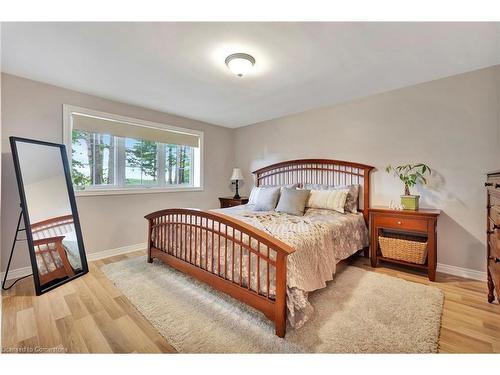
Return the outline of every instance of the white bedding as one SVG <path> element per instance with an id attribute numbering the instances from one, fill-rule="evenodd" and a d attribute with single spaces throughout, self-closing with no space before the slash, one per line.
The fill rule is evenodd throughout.
<path id="1" fill-rule="evenodd" d="M 67 257 L 70 263 L 72 268 L 76 271 L 82 268 L 80 254 L 75 230 L 64 234 L 65 238 L 61 241 L 66 251 Z"/>

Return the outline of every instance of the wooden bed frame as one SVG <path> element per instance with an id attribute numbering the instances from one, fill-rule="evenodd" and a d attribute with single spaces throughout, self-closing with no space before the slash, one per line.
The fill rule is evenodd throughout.
<path id="1" fill-rule="evenodd" d="M 194 209 L 175 208 L 158 211 L 145 216 L 148 221 L 148 263 L 156 258 L 168 265 L 201 281 L 263 312 L 265 316 L 274 322 L 276 334 L 280 337 L 284 337 L 286 332 L 286 294 L 287 256 L 295 251 L 290 246 L 262 231 L 244 222 L 217 212 Z M 363 164 L 327 159 L 303 159 L 287 161 L 271 165 L 254 171 L 257 186 L 270 185 L 303 184 L 307 183 L 334 186 L 357 184 L 361 185 L 358 206 L 367 222 L 370 197 L 370 171 L 374 168 Z M 258 276 L 253 284 L 251 275 L 252 265 Z M 275 295 L 270 294 L 270 284 L 275 281 Z M 242 263 L 245 262 L 248 272 L 242 273 Z M 215 253 L 218 264 L 206 260 L 214 258 Z M 235 257 L 241 261 L 235 268 Z M 265 277 L 261 277 L 261 270 L 266 270 Z M 221 247 L 221 240 L 226 244 Z"/>
<path id="2" fill-rule="evenodd" d="M 67 257 L 67 255 L 62 243 L 65 233 L 73 230 L 73 216 L 72 214 L 52 218 L 32 224 L 31 228 L 33 239 L 33 243 L 35 254 L 39 254 L 48 272 L 43 274 L 39 273 L 40 284 L 45 284 L 51 281 L 67 277 L 71 277 L 75 275 L 74 271 Z M 54 252 L 56 252 L 61 260 L 62 265 L 58 266 L 54 257 Z M 53 264 L 55 269 L 49 272 L 49 264 Z M 44 254 L 48 254 L 50 257 L 44 257 Z"/>

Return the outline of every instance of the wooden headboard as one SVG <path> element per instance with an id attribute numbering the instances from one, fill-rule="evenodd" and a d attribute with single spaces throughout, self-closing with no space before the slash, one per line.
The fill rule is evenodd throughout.
<path id="1" fill-rule="evenodd" d="M 297 183 L 302 184 L 319 184 L 331 186 L 337 186 L 357 184 L 361 185 L 358 201 L 358 210 L 362 212 L 366 221 L 368 221 L 368 211 L 370 203 L 370 172 L 374 167 L 367 165 L 345 161 L 325 159 L 300 159 L 281 162 L 264 167 L 253 172 L 256 178 L 256 186 L 269 185 L 284 185 Z"/>
<path id="2" fill-rule="evenodd" d="M 46 220 L 31 224 L 32 235 L 35 240 L 51 237 L 60 236 L 72 231 L 74 231 L 73 216 L 71 213 L 70 215 L 66 215 L 52 218 Z"/>

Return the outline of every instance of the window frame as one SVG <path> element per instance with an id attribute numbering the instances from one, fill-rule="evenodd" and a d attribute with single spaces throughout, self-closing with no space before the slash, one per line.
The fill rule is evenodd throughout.
<path id="1" fill-rule="evenodd" d="M 200 140 L 199 155 L 199 186 L 163 185 L 151 187 L 137 186 L 138 187 L 130 186 L 126 187 L 122 186 L 109 187 L 109 185 L 105 185 L 90 189 L 80 190 L 75 190 L 75 196 L 112 195 L 175 192 L 198 191 L 204 191 L 204 131 L 178 127 L 168 125 L 110 113 L 99 111 L 73 105 L 63 104 L 63 142 L 66 147 L 70 169 L 72 162 L 72 114 L 77 113 L 135 124 L 139 126 L 153 127 L 159 129 L 168 131 L 169 130 L 192 134 L 198 136 Z M 194 185 L 196 181 L 194 170 L 190 171 Z"/>

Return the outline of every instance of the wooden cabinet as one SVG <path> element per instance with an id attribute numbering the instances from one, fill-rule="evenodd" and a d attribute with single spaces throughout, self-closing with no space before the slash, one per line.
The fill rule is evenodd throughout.
<path id="1" fill-rule="evenodd" d="M 248 202 L 248 198 L 244 197 L 239 198 L 227 197 L 219 197 L 220 204 L 220 208 L 226 208 L 240 205 L 247 204 Z"/>
<path id="2" fill-rule="evenodd" d="M 427 270 L 429 279 L 433 282 L 435 279 L 437 260 L 437 220 L 441 210 L 427 209 L 421 209 L 417 211 L 404 210 L 400 211 L 382 207 L 369 209 L 370 227 L 370 257 L 372 266 L 376 267 L 380 261 L 406 265 Z M 408 235 L 414 235 L 427 238 L 427 258 L 424 264 L 413 263 L 398 259 L 393 259 L 383 256 L 380 250 L 379 241 L 379 237 L 385 231 Z M 421 252 L 422 256 L 425 253 Z"/>
<path id="3" fill-rule="evenodd" d="M 486 233 L 487 239 L 487 272 L 488 294 L 488 302 L 492 303 L 495 298 L 495 290 L 498 299 L 500 295 L 500 171 L 487 173 L 487 180 L 485 184 L 487 191 Z"/>

